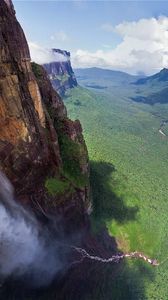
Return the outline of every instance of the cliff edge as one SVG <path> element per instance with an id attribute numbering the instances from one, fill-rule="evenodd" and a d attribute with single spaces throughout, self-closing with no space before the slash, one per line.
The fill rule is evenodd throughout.
<path id="1" fill-rule="evenodd" d="M 43 68 L 35 63 L 31 64 L 30 55 L 26 39 L 23 31 L 15 16 L 15 12 L 11 0 L 1 0 L 0 5 L 0 169 L 4 172 L 14 185 L 17 197 L 20 201 L 33 207 L 37 213 L 49 213 L 54 214 L 60 212 L 69 220 L 72 215 L 72 210 L 77 217 L 75 219 L 81 222 L 80 215 L 83 218 L 90 204 L 89 199 L 89 170 L 87 149 L 83 138 L 81 125 L 79 121 L 72 121 L 67 118 L 66 109 L 61 98 L 52 87 L 46 72 Z"/>

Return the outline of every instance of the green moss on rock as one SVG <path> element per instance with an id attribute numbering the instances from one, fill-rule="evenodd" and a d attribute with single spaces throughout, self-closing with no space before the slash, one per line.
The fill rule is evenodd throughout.
<path id="1" fill-rule="evenodd" d="M 32 70 L 34 74 L 37 79 L 41 79 L 43 76 L 42 67 L 34 62 L 31 63 L 32 69 Z"/>
<path id="2" fill-rule="evenodd" d="M 66 191 L 69 189 L 70 185 L 68 181 L 67 180 L 63 180 L 55 178 L 56 177 L 50 177 L 52 178 L 48 178 L 45 183 L 45 188 L 47 189 L 48 193 L 52 195 L 52 196 L 57 195 L 61 195 Z"/>
<path id="3" fill-rule="evenodd" d="M 77 142 L 73 141 L 65 134 L 63 134 L 63 135 L 59 137 L 59 142 L 63 164 L 63 174 L 72 184 L 78 188 L 82 188 L 86 185 L 88 184 L 88 179 L 86 175 L 82 173 L 80 163 L 82 163 L 83 159 L 84 156 L 85 158 L 85 150 L 84 145 L 81 144 Z"/>

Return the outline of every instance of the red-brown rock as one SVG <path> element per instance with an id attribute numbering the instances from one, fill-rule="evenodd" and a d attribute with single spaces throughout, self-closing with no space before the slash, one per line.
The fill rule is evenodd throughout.
<path id="1" fill-rule="evenodd" d="M 64 150 L 62 142 L 66 139 L 76 147 L 82 150 L 82 156 L 68 157 L 68 164 L 75 162 L 81 173 L 88 178 L 88 161 L 87 150 L 83 139 L 81 127 L 79 121 L 73 122 L 67 118 L 66 109 L 60 97 L 53 89 L 45 71 L 39 66 L 35 64 L 31 65 L 29 49 L 22 29 L 15 16 L 15 12 L 11 0 L 1 0 L 0 5 L 0 168 L 9 178 L 12 182 L 16 190 L 16 193 L 19 199 L 34 206 L 41 214 L 42 211 L 55 213 L 60 210 L 68 216 L 72 206 L 76 208 L 76 213 L 84 214 L 88 207 L 89 203 L 88 198 L 89 197 L 88 180 L 82 187 L 71 182 L 70 175 L 67 179 L 64 170 L 66 163 Z M 52 177 L 61 180 L 68 180 L 70 189 L 61 195 L 50 195 L 45 185 L 46 179 Z M 41 212 L 39 207 L 43 208 Z"/>

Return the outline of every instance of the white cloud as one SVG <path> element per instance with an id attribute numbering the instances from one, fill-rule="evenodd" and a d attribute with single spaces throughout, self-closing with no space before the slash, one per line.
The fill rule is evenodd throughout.
<path id="1" fill-rule="evenodd" d="M 68 36 L 64 31 L 61 30 L 56 33 L 50 36 L 50 39 L 54 41 L 62 42 L 66 42 L 69 41 L 69 37 Z"/>
<path id="2" fill-rule="evenodd" d="M 67 60 L 68 58 L 60 53 L 54 53 L 50 50 L 52 49 L 46 49 L 38 45 L 37 43 L 29 42 L 29 45 L 31 57 L 32 61 L 34 61 L 39 64 L 43 64 L 48 63 L 55 61 L 60 61 L 62 62 Z"/>
<path id="3" fill-rule="evenodd" d="M 105 68 L 117 69 L 126 71 L 132 73 L 142 71 L 148 74 L 156 72 L 160 69 L 164 67 L 168 67 L 168 17 L 162 16 L 157 19 L 155 18 L 145 19 L 141 19 L 136 22 L 125 22 L 121 23 L 114 27 L 109 24 L 104 24 L 102 28 L 107 31 L 112 31 L 118 33 L 122 38 L 122 42 L 117 45 L 115 49 L 109 50 L 98 50 L 94 52 L 90 52 L 86 50 L 81 49 L 76 51 L 72 56 L 73 64 L 74 67 L 88 67 L 97 66 Z"/>
<path id="4" fill-rule="evenodd" d="M 163 16 L 162 16 L 157 19 L 156 18 L 146 19 L 141 19 L 137 22 L 124 22 L 120 24 L 115 27 L 115 31 L 124 37 L 127 36 L 131 37 L 135 37 L 141 40 L 149 40 L 157 42 L 162 41 L 163 41 L 163 38 L 168 37 L 168 31 L 167 33 L 168 27 L 168 18 Z"/>

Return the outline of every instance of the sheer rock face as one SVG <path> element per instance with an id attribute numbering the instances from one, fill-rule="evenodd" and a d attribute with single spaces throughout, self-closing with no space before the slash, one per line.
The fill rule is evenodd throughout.
<path id="1" fill-rule="evenodd" d="M 14 6 L 13 5 L 12 0 L 4 0 L 8 6 L 8 7 L 12 14 L 13 12 L 15 14 Z"/>
<path id="2" fill-rule="evenodd" d="M 46 70 L 54 88 L 61 96 L 63 96 L 67 90 L 73 88 L 77 86 L 77 81 L 71 65 L 70 56 L 70 52 L 68 52 L 64 50 L 56 49 L 52 49 L 53 56 L 53 58 L 55 54 L 56 60 L 50 63 L 44 65 L 45 70 Z M 58 62 L 58 58 L 59 56 L 59 60 Z"/>
<path id="3" fill-rule="evenodd" d="M 7 175 L 14 185 L 17 195 L 21 201 L 26 201 L 28 204 L 37 206 L 37 202 L 47 211 L 59 211 L 58 207 L 64 207 L 66 211 L 74 203 L 78 202 L 80 208 L 87 209 L 88 203 L 88 183 L 81 187 L 74 186 L 73 191 L 66 191 L 60 195 L 51 195 L 47 189 L 45 183 L 48 177 L 57 178 L 64 181 L 66 176 L 63 173 L 63 167 L 64 150 L 60 150 L 60 141 L 65 134 L 69 141 L 73 141 L 84 149 L 83 153 L 83 157 L 76 157 L 81 173 L 88 177 L 88 163 L 87 150 L 82 135 L 82 130 L 79 122 L 73 122 L 67 119 L 66 109 L 60 97 L 53 89 L 45 71 L 39 65 L 33 64 L 33 72 L 30 60 L 30 55 L 26 39 L 22 29 L 17 21 L 11 0 L 1 0 L 0 3 L 0 169 Z M 63 203 L 69 201 L 68 205 Z"/>
<path id="4" fill-rule="evenodd" d="M 1 126 L 1 140 L 12 143 L 13 145 L 17 144 L 20 139 L 32 141 L 35 133 L 39 133 L 40 129 L 40 124 L 45 127 L 45 119 L 38 87 L 31 69 L 29 49 L 23 32 L 15 17 L 11 2 L 7 1 L 8 5 L 3 1 L 1 1 L 0 6 L 0 102 L 1 110 L 0 114 Z M 35 106 L 37 110 L 33 110 L 31 106 Z M 39 118 L 40 122 L 36 120 Z"/>

